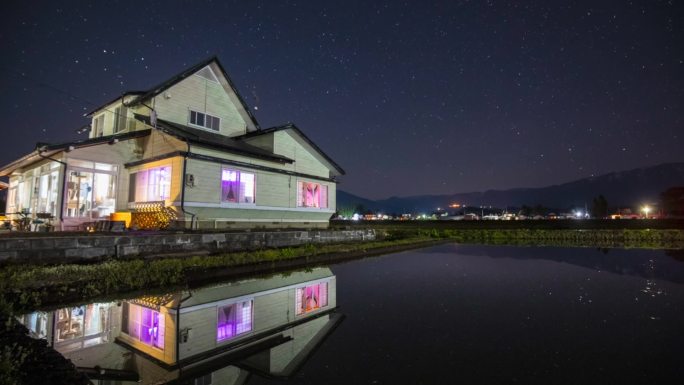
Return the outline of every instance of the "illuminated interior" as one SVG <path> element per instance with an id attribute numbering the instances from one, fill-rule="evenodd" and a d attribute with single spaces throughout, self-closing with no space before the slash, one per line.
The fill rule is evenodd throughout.
<path id="1" fill-rule="evenodd" d="M 222 202 L 235 203 L 247 203 L 251 204 L 255 203 L 255 178 L 254 174 L 235 170 L 223 169 L 222 172 L 222 193 L 221 198 Z"/>
<path id="2" fill-rule="evenodd" d="M 123 325 L 122 331 L 132 337 L 150 346 L 164 350 L 164 339 L 165 329 L 164 316 L 154 310 L 134 304 L 125 303 L 124 310 L 124 317 L 128 317 L 128 322 Z"/>
<path id="3" fill-rule="evenodd" d="M 252 330 L 252 300 L 249 300 L 225 306 L 218 306 L 217 335 L 217 341 L 221 341 L 233 338 L 238 335 L 248 332 Z"/>
<path id="4" fill-rule="evenodd" d="M 296 315 L 305 314 L 315 310 L 319 309 L 328 305 L 327 295 L 328 293 L 328 282 L 324 282 L 296 289 Z"/>
<path id="5" fill-rule="evenodd" d="M 327 190 L 327 186 L 311 182 L 298 182 L 298 195 L 297 193 L 298 200 L 297 205 L 301 207 L 324 208 L 328 208 Z"/>

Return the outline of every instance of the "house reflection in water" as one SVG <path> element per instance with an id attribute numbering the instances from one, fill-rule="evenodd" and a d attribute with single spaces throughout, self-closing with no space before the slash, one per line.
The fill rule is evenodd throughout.
<path id="1" fill-rule="evenodd" d="M 246 382 L 252 373 L 272 377 L 288 378 L 298 370 L 310 354 L 339 323 L 344 316 L 336 312 L 336 279 L 328 267 L 265 279 L 254 279 L 195 290 L 139 298 L 119 303 L 95 304 L 59 310 L 53 313 L 32 313 L 23 317 L 23 321 L 37 337 L 47 339 L 55 348 L 89 376 L 95 384 L 136 382 L 141 383 L 237 384 Z"/>

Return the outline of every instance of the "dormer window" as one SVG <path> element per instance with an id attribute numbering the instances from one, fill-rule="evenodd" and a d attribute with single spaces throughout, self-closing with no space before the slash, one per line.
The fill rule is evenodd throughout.
<path id="1" fill-rule="evenodd" d="M 191 110 L 190 111 L 189 124 L 212 130 L 219 131 L 220 125 L 220 118 L 204 113 L 199 112 Z"/>

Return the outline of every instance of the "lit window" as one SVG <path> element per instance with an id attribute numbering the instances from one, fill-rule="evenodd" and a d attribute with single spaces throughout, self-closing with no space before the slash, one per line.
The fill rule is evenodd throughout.
<path id="1" fill-rule="evenodd" d="M 220 125 L 220 118 L 204 113 L 199 112 L 190 110 L 190 115 L 189 122 L 194 125 L 213 130 L 215 131 L 219 131 Z"/>
<path id="2" fill-rule="evenodd" d="M 123 315 L 122 331 L 128 335 L 147 345 L 164 350 L 164 338 L 165 334 L 164 325 L 164 315 L 154 310 L 137 305 L 124 302 Z"/>
<path id="3" fill-rule="evenodd" d="M 296 289 L 296 315 L 308 313 L 328 305 L 327 292 L 328 294 L 328 285 L 327 281 L 322 283 L 316 284 Z"/>
<path id="4" fill-rule="evenodd" d="M 298 182 L 297 206 L 301 207 L 324 208 L 328 208 L 327 187 L 318 183 L 306 182 Z"/>
<path id="5" fill-rule="evenodd" d="M 110 303 L 94 303 L 78 307 L 58 309 L 55 313 L 54 339 L 55 347 L 61 352 L 69 351 L 95 345 L 109 341 L 110 321 L 110 308 L 114 305 Z"/>
<path id="6" fill-rule="evenodd" d="M 248 332 L 252 330 L 252 300 L 249 300 L 225 306 L 219 306 L 217 310 L 218 311 L 217 324 L 217 341 L 221 341 L 233 338 L 241 334 Z"/>
<path id="7" fill-rule="evenodd" d="M 129 202 L 149 202 L 166 200 L 170 198 L 171 176 L 171 166 L 164 166 L 140 171 L 130 175 L 129 196 Z"/>
<path id="8" fill-rule="evenodd" d="M 222 202 L 237 203 L 255 203 L 255 174 L 235 170 L 223 169 L 221 179 L 222 193 L 221 198 Z"/>

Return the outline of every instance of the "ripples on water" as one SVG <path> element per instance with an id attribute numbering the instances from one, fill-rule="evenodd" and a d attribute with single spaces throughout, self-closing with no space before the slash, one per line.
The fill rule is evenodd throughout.
<path id="1" fill-rule="evenodd" d="M 250 279 L 193 290 L 28 314 L 21 318 L 39 338 L 44 338 L 98 383 L 117 383 L 260 384 L 286 379 L 293 383 L 555 383 L 635 383 L 679 383 L 684 374 L 679 358 L 684 352 L 684 308 L 684 266 L 680 253 L 649 250 L 610 250 L 446 245 L 292 273 L 266 279 Z"/>

